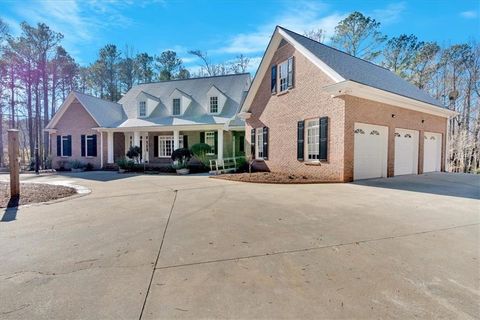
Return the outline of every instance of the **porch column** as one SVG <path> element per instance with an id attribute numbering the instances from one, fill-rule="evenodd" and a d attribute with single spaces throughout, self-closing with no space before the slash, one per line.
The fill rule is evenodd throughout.
<path id="1" fill-rule="evenodd" d="M 108 131 L 107 134 L 107 163 L 113 163 L 114 161 L 114 154 L 113 150 L 114 138 L 114 133 L 110 131 Z"/>
<path id="2" fill-rule="evenodd" d="M 217 159 L 223 159 L 223 149 L 224 145 L 223 138 L 223 127 L 222 129 L 218 129 L 218 133 L 217 150 Z"/>
<path id="3" fill-rule="evenodd" d="M 133 142 L 134 146 L 138 146 L 139 148 L 140 144 L 140 132 L 138 131 L 134 131 L 133 136 Z"/>
<path id="4" fill-rule="evenodd" d="M 100 131 L 100 162 L 101 162 L 100 166 L 103 170 L 104 164 L 104 150 L 103 135 L 103 131 Z"/>
<path id="5" fill-rule="evenodd" d="M 179 147 L 179 130 L 175 130 L 173 131 L 174 135 L 174 150 L 178 149 Z"/>

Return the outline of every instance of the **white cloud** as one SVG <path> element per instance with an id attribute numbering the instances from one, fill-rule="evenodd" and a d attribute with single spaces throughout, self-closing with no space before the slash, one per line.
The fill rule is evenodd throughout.
<path id="1" fill-rule="evenodd" d="M 252 32 L 237 34 L 229 40 L 226 46 L 213 52 L 236 54 L 241 53 L 245 54 L 263 52 L 267 45 L 276 25 L 279 25 L 292 30 L 303 34 L 306 31 L 319 28 L 325 30 L 327 39 L 333 35 L 335 26 L 347 15 L 334 12 L 327 15 L 325 14 L 327 6 L 322 3 L 316 2 L 307 2 L 301 1 L 296 3 L 295 7 L 290 6 L 286 12 L 289 12 L 274 19 L 269 23 L 260 26 Z"/>
<path id="2" fill-rule="evenodd" d="M 400 2 L 396 3 L 392 3 L 388 5 L 384 8 L 374 10 L 371 14 L 376 20 L 382 24 L 386 24 L 386 25 L 397 22 L 400 20 L 402 13 L 406 10 L 406 6 L 405 2 Z"/>
<path id="3" fill-rule="evenodd" d="M 460 16 L 467 19 L 474 19 L 478 17 L 478 12 L 474 10 L 470 10 L 468 11 L 464 11 L 460 13 Z"/>

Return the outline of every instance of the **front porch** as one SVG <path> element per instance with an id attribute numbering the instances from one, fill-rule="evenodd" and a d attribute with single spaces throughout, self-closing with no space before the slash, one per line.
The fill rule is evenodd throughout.
<path id="1" fill-rule="evenodd" d="M 200 143 L 205 143 L 210 145 L 212 149 L 211 155 L 212 159 L 218 159 L 245 156 L 245 133 L 243 127 L 226 130 L 223 128 L 185 128 L 179 129 L 173 128 L 133 128 L 129 130 L 108 129 L 104 128 L 99 129 L 101 136 L 100 151 L 102 168 L 108 167 L 126 156 L 127 151 L 133 146 L 139 146 L 141 150 L 140 163 L 144 163 L 151 167 L 169 166 L 172 162 L 171 157 L 172 152 L 179 148 L 190 148 L 194 145 Z"/>

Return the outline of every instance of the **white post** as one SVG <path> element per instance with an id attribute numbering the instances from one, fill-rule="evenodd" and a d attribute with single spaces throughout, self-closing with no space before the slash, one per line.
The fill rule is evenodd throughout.
<path id="1" fill-rule="evenodd" d="M 107 162 L 109 163 L 113 163 L 114 161 L 114 154 L 113 150 L 114 138 L 114 133 L 110 131 L 108 131 L 107 134 Z"/>
<path id="2" fill-rule="evenodd" d="M 217 159 L 222 160 L 223 158 L 223 127 L 222 129 L 218 129 L 218 133 L 217 150 L 218 152 Z"/>
<path id="3" fill-rule="evenodd" d="M 134 131 L 133 136 L 133 142 L 134 146 L 138 146 L 139 148 L 140 144 L 140 132 L 136 131 Z"/>
<path id="4" fill-rule="evenodd" d="M 103 158 L 103 131 L 100 131 L 100 156 L 101 166 L 100 166 L 103 170 L 104 165 Z"/>
<path id="5" fill-rule="evenodd" d="M 234 159 L 236 156 L 236 138 L 233 132 L 232 133 L 232 153 Z"/>
<path id="6" fill-rule="evenodd" d="M 174 130 L 174 150 L 178 149 L 179 147 L 179 130 Z"/>

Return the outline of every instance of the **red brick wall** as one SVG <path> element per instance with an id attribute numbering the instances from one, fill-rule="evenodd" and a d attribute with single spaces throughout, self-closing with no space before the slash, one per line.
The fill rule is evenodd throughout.
<path id="1" fill-rule="evenodd" d="M 354 145 L 354 123 L 357 122 L 387 126 L 389 130 L 387 176 L 394 176 L 395 139 L 394 134 L 396 128 L 409 129 L 419 131 L 419 162 L 418 167 L 419 173 L 423 173 L 423 156 L 424 132 L 433 132 L 442 134 L 442 171 L 445 171 L 445 150 L 446 142 L 445 135 L 447 123 L 447 119 L 445 118 L 410 110 L 351 96 L 342 97 L 345 101 L 345 148 L 344 181 L 353 181 Z M 393 113 L 396 117 L 391 117 Z"/>
<path id="2" fill-rule="evenodd" d="M 333 81 L 290 45 L 286 44 L 278 49 L 273 58 L 272 64 L 278 64 L 293 55 L 295 60 L 294 88 L 290 89 L 286 94 L 272 95 L 270 89 L 270 68 L 263 79 L 249 111 L 253 114 L 246 122 L 246 138 L 247 142 L 246 149 L 250 150 L 250 136 L 251 128 L 257 128 L 265 126 L 269 127 L 269 159 L 264 162 L 270 171 L 277 171 L 299 174 L 306 174 L 332 181 L 343 181 L 344 102 L 340 99 L 334 99 L 328 94 L 323 91 L 322 87 L 333 83 Z M 328 161 L 319 165 L 307 165 L 305 161 L 297 161 L 297 121 L 323 117 L 329 116 L 329 130 Z M 263 167 L 259 162 L 256 167 Z"/>
<path id="3" fill-rule="evenodd" d="M 75 99 L 67 109 L 56 125 L 57 133 L 51 135 L 52 165 L 55 169 L 59 167 L 59 161 L 63 161 L 66 162 L 68 168 L 68 162 L 74 160 L 78 160 L 86 164 L 89 163 L 93 164 L 96 168 L 100 168 L 100 148 L 101 142 L 100 133 L 92 129 L 93 128 L 98 127 L 98 125 L 79 102 Z M 88 135 L 97 134 L 97 157 L 81 157 L 81 135 Z M 72 135 L 72 157 L 57 157 L 57 135 Z M 104 134 L 104 154 L 106 157 L 106 134 Z"/>

